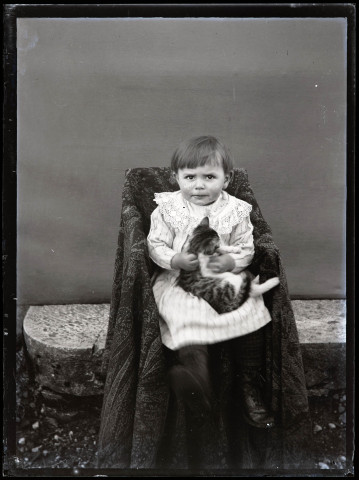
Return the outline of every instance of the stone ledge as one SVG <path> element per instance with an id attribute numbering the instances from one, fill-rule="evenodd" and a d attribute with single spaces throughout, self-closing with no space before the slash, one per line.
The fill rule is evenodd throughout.
<path id="1" fill-rule="evenodd" d="M 293 300 L 292 305 L 296 321 L 301 347 L 308 394 L 312 396 L 319 396 L 328 394 L 329 390 L 346 389 L 346 300 Z"/>
<path id="2" fill-rule="evenodd" d="M 80 396 L 98 395 L 103 393 L 103 383 L 100 373 L 100 366 L 106 338 L 109 314 L 109 304 L 91 305 L 74 305 L 33 306 L 29 308 L 24 321 L 23 330 L 27 349 L 34 366 L 37 380 L 39 384 L 56 392 Z M 345 388 L 346 336 L 345 300 L 294 300 L 292 303 L 297 325 L 299 338 L 302 349 L 303 361 L 309 395 L 322 395 L 333 389 Z"/>
<path id="3" fill-rule="evenodd" d="M 346 344 L 346 300 L 292 300 L 292 304 L 298 331 L 299 339 L 301 344 Z"/>
<path id="4" fill-rule="evenodd" d="M 75 304 L 67 305 L 31 306 L 26 314 L 23 325 L 24 336 L 28 352 L 34 366 L 36 378 L 39 384 L 49 388 L 57 392 L 81 396 L 96 395 L 103 393 L 103 382 L 100 376 L 100 367 L 105 344 L 108 325 L 109 311 L 109 305 L 105 304 L 95 305 L 84 305 Z"/>

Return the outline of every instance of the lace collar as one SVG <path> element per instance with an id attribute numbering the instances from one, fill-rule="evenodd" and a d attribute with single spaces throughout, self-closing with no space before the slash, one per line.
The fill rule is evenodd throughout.
<path id="1" fill-rule="evenodd" d="M 226 192 L 222 192 L 219 198 L 212 205 L 206 206 L 199 206 L 192 204 L 184 199 L 180 191 L 170 192 L 155 193 L 155 197 L 154 201 L 158 204 L 159 209 L 165 220 L 176 231 L 191 233 L 204 217 L 208 216 L 210 226 L 220 234 L 230 234 L 234 226 L 242 222 L 244 218 L 248 216 L 252 209 L 252 206 L 246 202 L 230 195 Z"/>

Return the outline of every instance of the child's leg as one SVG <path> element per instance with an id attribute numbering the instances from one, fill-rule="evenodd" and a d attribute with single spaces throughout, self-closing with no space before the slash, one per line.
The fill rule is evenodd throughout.
<path id="1" fill-rule="evenodd" d="M 191 345 L 179 349 L 176 353 L 178 364 L 174 366 L 170 369 L 169 376 L 170 384 L 177 397 L 183 400 L 186 405 L 193 411 L 203 411 L 204 408 L 208 412 L 211 408 L 211 393 L 208 366 L 208 351 L 206 345 Z"/>
<path id="2" fill-rule="evenodd" d="M 263 367 L 265 342 L 264 333 L 264 327 L 254 332 L 238 338 L 234 339 L 234 348 L 236 364 L 238 369 L 237 377 L 239 381 L 239 385 L 242 395 L 244 414 L 246 421 L 253 426 L 260 428 L 269 428 L 273 426 L 274 420 L 265 405 L 262 394 L 261 381 L 261 372 Z"/>

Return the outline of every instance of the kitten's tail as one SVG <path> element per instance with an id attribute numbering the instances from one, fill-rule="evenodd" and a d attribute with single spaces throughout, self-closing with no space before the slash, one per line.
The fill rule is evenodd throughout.
<path id="1" fill-rule="evenodd" d="M 257 276 L 251 283 L 250 295 L 251 297 L 255 297 L 261 295 L 266 292 L 278 285 L 279 285 L 280 282 L 278 277 L 274 277 L 269 279 L 265 282 L 261 284 L 257 283 L 259 282 L 259 276 Z"/>

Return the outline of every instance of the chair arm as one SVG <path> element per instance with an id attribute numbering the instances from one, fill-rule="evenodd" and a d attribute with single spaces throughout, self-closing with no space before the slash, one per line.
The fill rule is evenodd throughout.
<path id="1" fill-rule="evenodd" d="M 260 281 L 263 282 L 270 278 L 274 277 L 279 275 L 279 269 L 280 253 L 278 248 L 273 241 L 271 236 L 267 235 L 264 235 L 255 241 L 255 254 L 249 269 L 254 275 L 260 275 Z"/>

